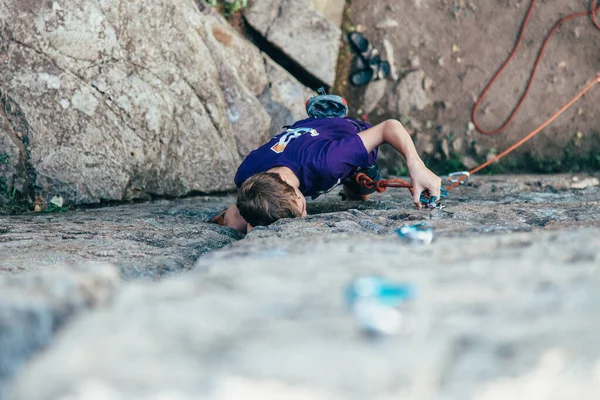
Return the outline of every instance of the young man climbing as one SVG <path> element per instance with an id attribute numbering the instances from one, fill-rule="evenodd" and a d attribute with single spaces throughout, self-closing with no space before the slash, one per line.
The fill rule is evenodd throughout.
<path id="1" fill-rule="evenodd" d="M 321 95 L 307 101 L 307 112 L 312 117 L 297 122 L 248 155 L 239 168 L 235 177 L 235 183 L 239 190 L 237 202 L 214 220 L 244 233 L 255 226 L 266 226 L 280 219 L 306 216 L 306 196 L 316 197 L 331 190 L 339 184 L 343 184 L 346 197 L 351 200 L 364 200 L 375 190 L 365 191 L 352 178 L 359 172 L 366 173 L 371 179 L 380 179 L 379 172 L 375 163 L 379 146 L 385 143 L 390 145 L 405 157 L 413 187 L 413 199 L 417 209 L 421 207 L 420 195 L 425 191 L 439 199 L 441 180 L 426 167 L 418 155 L 410 136 L 400 122 L 390 119 L 372 127 L 364 122 L 340 116 L 347 113 L 345 101 L 337 96 Z"/>

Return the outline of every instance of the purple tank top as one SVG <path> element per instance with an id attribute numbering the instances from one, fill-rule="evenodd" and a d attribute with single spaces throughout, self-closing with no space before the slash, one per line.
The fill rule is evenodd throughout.
<path id="1" fill-rule="evenodd" d="M 297 122 L 289 128 L 249 154 L 239 167 L 235 177 L 235 186 L 240 187 L 246 179 L 257 173 L 264 172 L 274 167 L 283 166 L 290 168 L 300 180 L 300 191 L 306 196 L 317 196 L 330 190 L 350 175 L 359 167 L 367 167 L 373 165 L 377 157 L 377 148 L 368 153 L 362 141 L 357 133 L 370 127 L 367 123 L 347 118 L 310 118 Z"/>

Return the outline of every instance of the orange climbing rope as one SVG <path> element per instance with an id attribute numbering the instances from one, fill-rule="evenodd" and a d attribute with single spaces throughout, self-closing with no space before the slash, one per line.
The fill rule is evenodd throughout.
<path id="1" fill-rule="evenodd" d="M 492 135 L 502 132 L 512 121 L 527 97 L 531 88 L 534 78 L 542 59 L 549 41 L 561 25 L 567 21 L 584 16 L 590 16 L 592 22 L 597 29 L 600 30 L 600 25 L 596 19 L 596 14 L 600 8 L 597 3 L 598 0 L 593 0 L 589 11 L 580 12 L 574 13 L 564 17 L 557 21 L 547 35 L 538 54 L 527 84 L 526 88 L 517 104 L 511 112 L 505 122 L 498 128 L 492 131 L 485 130 L 478 123 L 476 117 L 477 112 L 481 104 L 502 73 L 515 56 L 522 42 L 526 28 L 533 11 L 536 0 L 532 0 L 523 22 L 521 28 L 516 44 L 508 57 L 491 79 L 474 105 L 471 116 L 473 123 L 478 131 L 484 134 Z"/>
<path id="2" fill-rule="evenodd" d="M 524 92 L 519 101 L 506 120 L 500 127 L 492 131 L 486 131 L 477 123 L 476 118 L 477 111 L 483 100 L 504 70 L 514 57 L 523 39 L 524 32 L 534 7 L 536 0 L 532 0 L 530 6 L 524 19 L 518 39 L 510 55 L 487 85 L 473 107 L 472 114 L 472 119 L 475 126 L 481 133 L 490 135 L 499 133 L 504 130 L 514 118 L 527 96 L 547 45 L 550 39 L 561 25 L 566 21 L 583 16 L 590 16 L 593 25 L 600 31 L 600 24 L 596 19 L 596 14 L 600 9 L 599 0 L 592 0 L 589 11 L 574 13 L 562 18 L 555 24 L 546 37 L 538 55 Z M 470 175 L 474 174 L 510 153 L 537 134 L 575 103 L 580 98 L 600 82 L 600 73 L 567 103 L 543 123 L 523 138 L 495 157 L 476 167 L 459 175 L 446 190 L 451 190 L 465 181 Z M 374 181 L 364 174 L 359 174 L 355 177 L 357 183 L 369 189 L 375 188 L 378 192 L 383 192 L 389 187 L 406 187 L 413 193 L 412 186 L 407 182 L 398 178 Z"/>
<path id="3" fill-rule="evenodd" d="M 385 192 L 388 187 L 408 188 L 412 194 L 413 190 L 411 184 L 404 180 L 396 178 L 381 180 L 374 180 L 368 177 L 365 173 L 360 173 L 356 175 L 355 179 L 358 184 L 368 189 L 374 189 L 380 193 Z"/>

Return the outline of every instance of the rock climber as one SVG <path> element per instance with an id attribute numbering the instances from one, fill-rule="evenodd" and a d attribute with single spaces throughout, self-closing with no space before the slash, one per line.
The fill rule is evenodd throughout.
<path id="1" fill-rule="evenodd" d="M 239 189 L 236 203 L 212 220 L 245 233 L 256 226 L 266 226 L 280 219 L 306 216 L 306 197 L 315 198 L 342 184 L 344 196 L 349 200 L 366 200 L 376 189 L 366 189 L 357 184 L 353 177 L 362 172 L 374 180 L 380 179 L 379 172 L 376 162 L 379 146 L 386 143 L 403 155 L 406 161 L 413 187 L 413 199 L 417 208 L 421 208 L 420 195 L 425 192 L 440 199 L 441 179 L 428 169 L 417 153 L 411 137 L 399 121 L 391 119 L 373 126 L 365 122 L 346 117 L 347 104 L 340 96 L 322 94 L 307 101 L 307 112 L 310 118 L 298 121 L 249 154 L 239 167 L 234 182 Z"/>

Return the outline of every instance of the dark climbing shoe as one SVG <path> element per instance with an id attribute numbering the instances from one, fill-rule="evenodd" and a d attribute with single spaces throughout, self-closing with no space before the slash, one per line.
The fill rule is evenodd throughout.
<path id="1" fill-rule="evenodd" d="M 372 59 L 379 56 L 378 50 L 374 48 L 364 35 L 359 32 L 348 32 L 348 39 L 350 44 L 353 49 L 359 56 L 365 64 L 369 65 Z"/>
<path id="2" fill-rule="evenodd" d="M 372 65 L 367 69 L 359 70 L 355 71 L 350 74 L 349 79 L 350 83 L 355 86 L 362 86 L 366 85 L 372 81 L 383 79 L 387 78 L 390 74 L 391 70 L 389 62 L 385 61 L 380 61 L 376 64 Z"/>

